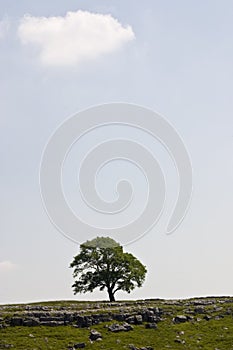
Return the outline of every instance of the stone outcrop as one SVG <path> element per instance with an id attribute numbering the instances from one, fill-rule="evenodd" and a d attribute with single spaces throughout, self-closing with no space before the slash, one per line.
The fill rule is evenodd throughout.
<path id="1" fill-rule="evenodd" d="M 63 310 L 63 307 L 59 310 L 53 310 L 52 308 L 41 306 L 32 307 L 26 306 L 23 311 L 12 312 L 12 316 L 2 317 L 0 319 L 0 326 L 26 326 L 30 327 L 39 326 L 49 326 L 53 327 L 65 325 L 72 325 L 78 328 L 86 328 L 100 323 L 113 321 L 122 322 L 131 325 L 139 325 L 145 322 L 152 323 L 156 323 L 162 320 L 163 311 L 157 307 L 144 308 L 136 308 L 131 306 L 131 308 L 119 308 L 116 312 L 116 306 L 114 303 L 114 310 L 106 312 L 102 309 L 100 313 L 96 313 L 95 310 L 91 310 L 91 313 L 81 311 Z M 0 309 L 0 317 L 1 315 L 1 307 Z"/>
<path id="2" fill-rule="evenodd" d="M 95 330 L 91 330 L 89 338 L 91 341 L 95 341 L 101 339 L 102 339 L 102 337 L 101 333 Z"/>
<path id="3" fill-rule="evenodd" d="M 53 327 L 67 325 L 71 325 L 78 328 L 87 328 L 104 322 L 121 323 L 117 329 L 124 323 L 132 326 L 135 325 L 145 324 L 145 328 L 157 328 L 157 324 L 165 319 L 169 318 L 176 324 L 187 322 L 196 322 L 207 321 L 211 319 L 219 320 L 226 315 L 233 315 L 233 298 L 205 298 L 201 299 L 181 300 L 146 300 L 131 302 L 120 302 L 110 303 L 106 302 L 88 303 L 68 303 L 65 307 L 61 304 L 44 306 L 45 305 L 14 305 L 0 306 L 0 329 L 9 326 L 15 327 L 20 326 L 32 327 L 39 326 L 49 326 Z M 176 315 L 176 307 L 178 307 L 181 313 Z M 118 332 L 112 326 L 113 331 Z M 162 307 L 154 306 L 156 304 Z"/>
<path id="4" fill-rule="evenodd" d="M 125 323 L 124 323 L 120 325 L 116 323 L 112 324 L 112 325 L 108 327 L 108 330 L 115 333 L 120 332 L 122 331 L 127 332 L 131 330 L 133 330 L 133 326 L 129 325 L 131 324 Z"/>

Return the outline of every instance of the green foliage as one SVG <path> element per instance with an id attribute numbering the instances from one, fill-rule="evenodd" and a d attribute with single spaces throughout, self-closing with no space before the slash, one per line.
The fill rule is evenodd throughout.
<path id="1" fill-rule="evenodd" d="M 93 292 L 94 288 L 98 288 L 102 291 L 107 288 L 110 301 L 115 301 L 115 293 L 120 290 L 130 293 L 135 287 L 141 287 L 145 279 L 146 272 L 146 267 L 135 257 L 132 254 L 123 252 L 123 248 L 119 244 L 109 237 L 98 237 L 93 240 L 83 243 L 80 247 L 80 253 L 76 256 L 69 266 L 74 269 L 73 277 L 77 279 L 73 285 L 74 291 L 75 294 L 80 293 Z"/>
<path id="2" fill-rule="evenodd" d="M 82 246 L 90 247 L 95 248 L 111 248 L 115 247 L 120 246 L 116 241 L 109 237 L 96 237 L 94 240 L 93 238 L 90 242 L 89 240 L 82 244 Z"/>

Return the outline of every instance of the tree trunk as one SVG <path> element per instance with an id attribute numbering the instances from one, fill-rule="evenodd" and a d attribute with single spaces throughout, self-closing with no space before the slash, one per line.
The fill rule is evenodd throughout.
<path id="1" fill-rule="evenodd" d="M 112 302 L 116 301 L 115 300 L 115 299 L 112 289 L 108 288 L 109 301 Z"/>

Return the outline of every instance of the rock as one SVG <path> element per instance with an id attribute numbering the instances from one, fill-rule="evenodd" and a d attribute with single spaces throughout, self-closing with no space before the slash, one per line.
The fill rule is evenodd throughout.
<path id="1" fill-rule="evenodd" d="M 122 331 L 125 331 L 125 327 L 124 329 L 123 325 L 120 325 L 115 323 L 108 327 L 108 330 L 115 333 Z"/>
<path id="2" fill-rule="evenodd" d="M 211 316 L 207 315 L 206 315 L 202 318 L 207 321 L 211 320 Z"/>
<path id="3" fill-rule="evenodd" d="M 112 316 L 108 314 L 100 314 L 100 316 L 99 314 L 97 318 L 96 316 L 98 323 L 103 322 L 109 322 L 113 320 Z M 95 318 L 95 315 L 94 316 Z"/>
<path id="4" fill-rule="evenodd" d="M 57 322 L 63 322 L 64 324 L 64 317 L 40 317 L 40 322 L 54 322 L 52 321 Z"/>
<path id="5" fill-rule="evenodd" d="M 173 318 L 173 322 L 178 324 L 179 323 L 183 323 L 188 321 L 189 319 L 190 318 L 184 315 L 177 315 L 177 316 Z"/>
<path id="6" fill-rule="evenodd" d="M 125 315 L 121 313 L 119 314 L 115 314 L 113 315 L 113 319 L 119 322 L 121 322 L 125 321 Z"/>
<path id="7" fill-rule="evenodd" d="M 86 346 L 86 344 L 84 343 L 78 343 L 74 344 L 73 348 L 74 346 L 74 349 L 85 348 Z"/>
<path id="8" fill-rule="evenodd" d="M 161 320 L 161 318 L 157 316 L 153 315 L 154 316 L 149 316 L 147 320 L 148 322 L 152 323 L 156 322 L 160 322 Z"/>
<path id="9" fill-rule="evenodd" d="M 145 328 L 150 329 L 157 329 L 157 324 L 155 323 L 147 323 L 145 326 Z"/>
<path id="10" fill-rule="evenodd" d="M 135 324 L 135 316 L 129 316 L 128 318 L 127 316 L 126 322 L 130 324 Z"/>
<path id="11" fill-rule="evenodd" d="M 181 344 L 185 344 L 185 340 L 179 339 L 181 338 L 177 338 L 173 341 Z"/>
<path id="12" fill-rule="evenodd" d="M 110 326 L 108 328 L 109 331 L 117 333 L 118 332 L 125 331 L 123 332 L 133 330 L 133 327 L 127 323 L 125 323 L 121 325 L 115 323 Z"/>
<path id="13" fill-rule="evenodd" d="M 214 310 L 215 312 L 219 312 L 223 310 L 223 307 L 220 307 L 214 306 Z"/>
<path id="14" fill-rule="evenodd" d="M 81 328 L 89 327 L 93 325 L 93 320 L 91 316 L 77 316 L 77 325 Z"/>
<path id="15" fill-rule="evenodd" d="M 84 322 L 85 326 L 85 327 L 89 327 L 92 326 L 93 323 L 92 318 L 93 317 L 89 317 L 88 316 L 84 317 L 85 324 Z"/>
<path id="16" fill-rule="evenodd" d="M 65 313 L 64 316 L 64 321 L 69 324 L 70 322 L 71 324 L 74 320 L 74 315 L 71 313 Z"/>
<path id="17" fill-rule="evenodd" d="M 123 322 L 123 326 L 125 329 L 125 331 L 129 331 L 133 330 L 133 326 L 125 322 L 124 324 Z"/>
<path id="18" fill-rule="evenodd" d="M 142 320 L 142 315 L 135 315 L 135 324 L 140 325 L 138 324 L 142 324 L 143 318 Z"/>
<path id="19" fill-rule="evenodd" d="M 184 331 L 181 331 L 177 333 L 180 335 L 184 335 L 185 334 Z"/>
<path id="20" fill-rule="evenodd" d="M 11 320 L 10 325 L 13 326 L 22 326 L 23 324 L 23 318 L 19 317 L 12 317 Z"/>
<path id="21" fill-rule="evenodd" d="M 43 321 L 45 322 L 40 322 L 40 326 L 48 326 L 52 327 L 64 325 L 64 322 L 50 321 Z"/>
<path id="22" fill-rule="evenodd" d="M 31 327 L 32 326 L 36 326 L 40 325 L 40 323 L 38 319 L 34 318 L 29 318 L 24 320 L 23 321 L 23 326 L 27 326 Z"/>
<path id="23" fill-rule="evenodd" d="M 229 308 L 225 310 L 225 315 L 232 315 L 232 310 Z"/>
<path id="24" fill-rule="evenodd" d="M 204 314 L 206 312 L 204 306 L 198 306 L 200 307 L 196 307 L 194 310 L 195 314 Z"/>
<path id="25" fill-rule="evenodd" d="M 161 316 L 161 315 L 163 312 L 163 310 L 158 307 L 154 307 L 153 310 L 156 315 Z"/>
<path id="26" fill-rule="evenodd" d="M 144 309 L 141 313 L 143 321 L 146 322 L 150 322 L 150 317 L 157 317 L 154 315 L 154 311 L 152 310 Z"/>
<path id="27" fill-rule="evenodd" d="M 91 341 L 96 341 L 98 339 L 102 338 L 102 337 L 101 333 L 95 330 L 91 330 L 89 338 Z"/>
<path id="28" fill-rule="evenodd" d="M 218 315 L 214 317 L 215 320 L 219 320 L 225 317 L 222 315 Z"/>

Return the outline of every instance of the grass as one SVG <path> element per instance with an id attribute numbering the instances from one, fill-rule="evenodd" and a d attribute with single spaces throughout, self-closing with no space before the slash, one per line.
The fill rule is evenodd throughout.
<path id="1" fill-rule="evenodd" d="M 172 321 L 172 316 L 179 314 L 185 314 L 188 308 L 191 311 L 197 306 L 193 305 L 187 305 L 187 300 L 173 305 L 165 301 L 150 301 L 145 305 L 157 306 L 161 307 L 165 312 L 165 316 L 163 321 L 158 323 L 158 329 L 145 329 L 145 325 L 140 325 L 134 326 L 134 331 L 115 333 L 109 332 L 106 326 L 114 322 L 100 324 L 90 327 L 102 333 L 103 340 L 91 343 L 89 340 L 90 329 L 82 329 L 71 326 L 47 327 L 9 327 L 0 329 L 0 349 L 6 344 L 13 344 L 13 349 L 22 350 L 46 350 L 50 349 L 63 350 L 67 349 L 69 345 L 82 342 L 86 342 L 86 349 L 99 350 L 129 349 L 129 344 L 133 344 L 137 347 L 150 346 L 157 350 L 171 349 L 172 350 L 180 349 L 229 350 L 233 350 L 233 320 L 231 312 L 233 309 L 233 302 L 231 299 L 229 303 L 221 303 L 221 298 L 217 298 L 216 307 L 222 307 L 221 311 L 215 311 L 214 306 L 212 305 L 205 306 L 207 312 L 213 317 L 220 314 L 224 314 L 224 317 L 217 320 L 213 319 L 209 321 L 204 320 L 203 315 L 195 315 L 195 320 L 175 325 Z M 72 305 L 72 310 L 76 307 L 79 309 L 80 304 L 85 305 L 87 309 L 92 310 L 96 303 L 82 302 L 77 303 L 73 302 L 59 302 L 37 303 L 39 305 L 44 305 L 51 306 L 56 309 Z M 4 312 L 8 314 L 13 312 L 18 314 L 22 309 L 18 304 L 13 311 L 11 307 L 5 307 Z M 104 303 L 99 301 L 98 305 L 102 307 Z M 231 310 L 229 316 L 224 312 Z M 200 322 L 196 321 L 196 317 L 200 317 Z M 134 307 L 134 301 L 131 306 Z M 171 316 L 168 312 L 172 312 Z M 29 304 L 32 306 L 36 304 Z"/>

